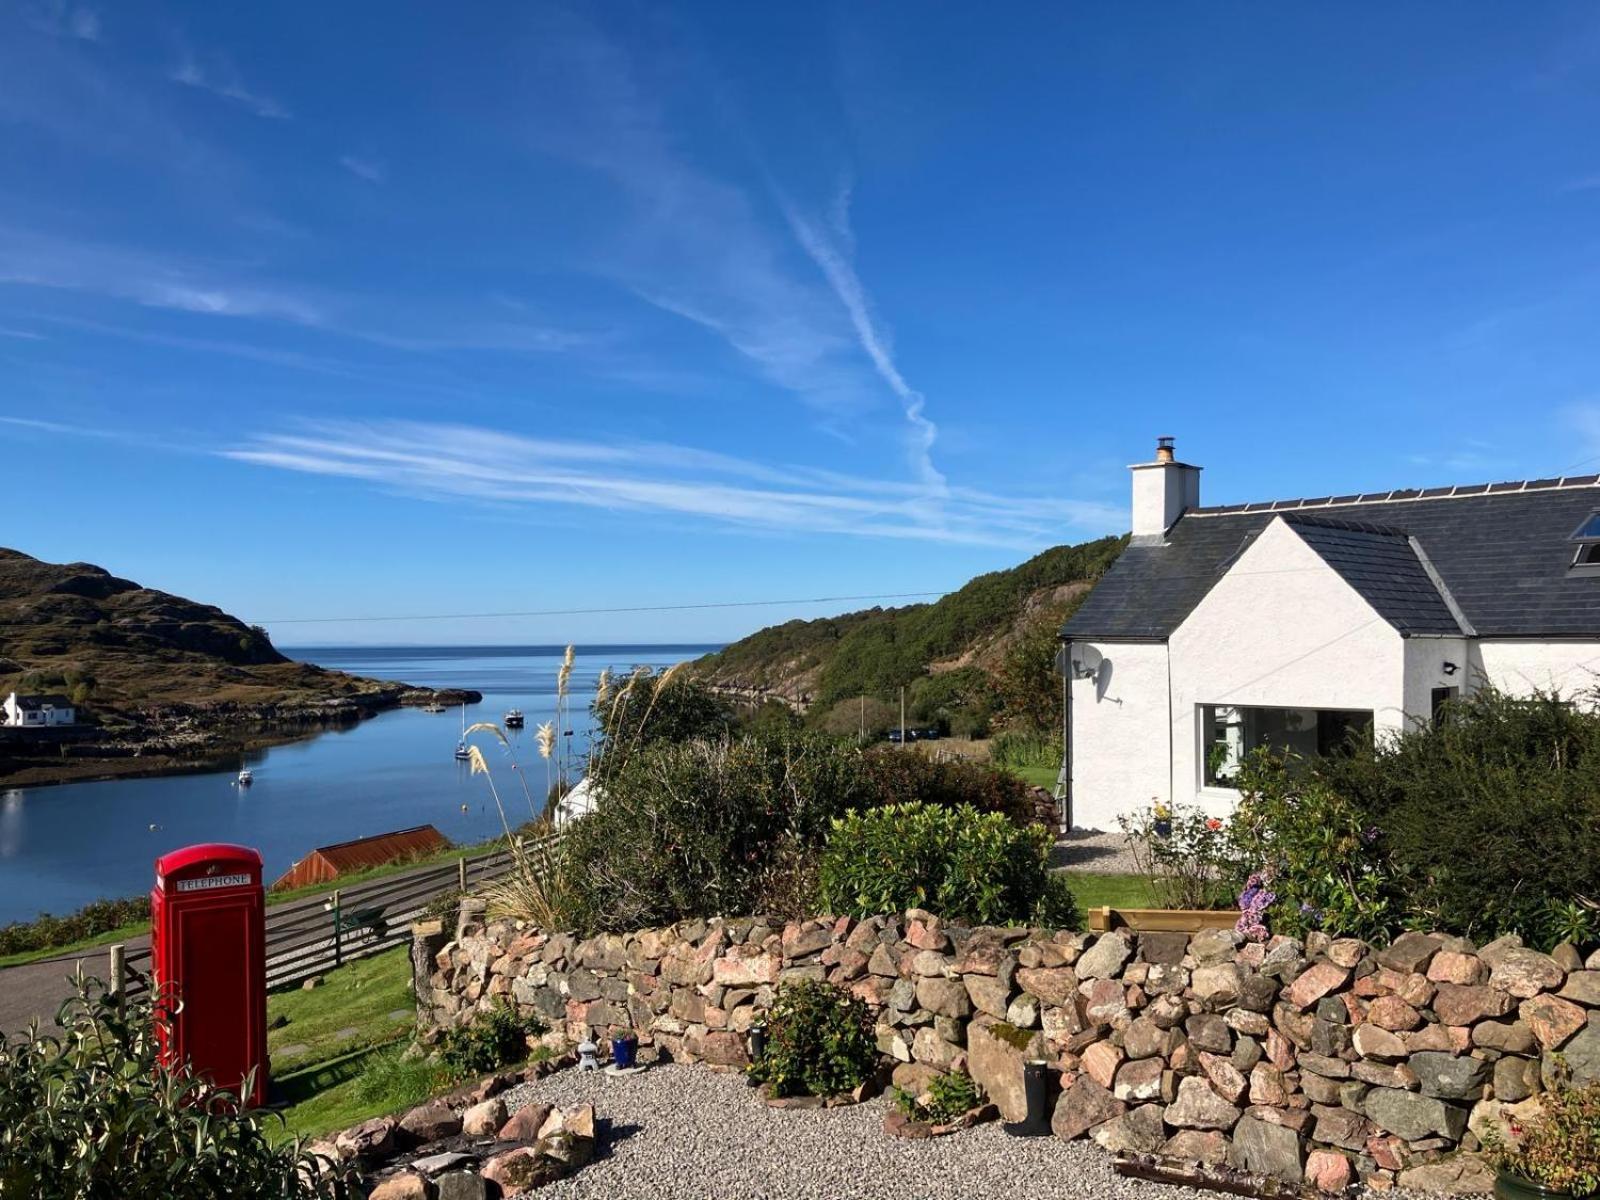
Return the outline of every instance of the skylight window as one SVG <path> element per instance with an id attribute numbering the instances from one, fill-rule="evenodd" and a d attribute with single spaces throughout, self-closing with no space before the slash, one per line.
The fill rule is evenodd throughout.
<path id="1" fill-rule="evenodd" d="M 1600 566 L 1600 509 L 1590 513 L 1567 540 L 1577 545 L 1572 562 L 1573 567 L 1586 566 L 1592 567 Z"/>
<path id="2" fill-rule="evenodd" d="M 1588 542 L 1600 542 L 1600 509 L 1588 516 L 1571 536 L 1570 541 L 1583 543 Z"/>

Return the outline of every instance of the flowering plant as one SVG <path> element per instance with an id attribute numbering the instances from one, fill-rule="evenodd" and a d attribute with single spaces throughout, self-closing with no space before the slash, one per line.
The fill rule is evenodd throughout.
<path id="1" fill-rule="evenodd" d="M 1510 1122 L 1510 1140 L 1496 1128 L 1485 1129 L 1483 1140 L 1487 1160 L 1497 1168 L 1552 1191 L 1586 1197 L 1600 1190 L 1600 1082 L 1574 1089 L 1570 1085 L 1570 1070 L 1560 1054 L 1555 1056 L 1555 1086 L 1542 1098 L 1540 1114 L 1524 1123 Z"/>
<path id="2" fill-rule="evenodd" d="M 1146 876 L 1157 903 L 1163 907 L 1199 909 L 1232 907 L 1233 893 L 1226 881 L 1236 872 L 1236 856 L 1226 822 L 1194 806 L 1156 804 L 1118 818 L 1139 873 Z"/>

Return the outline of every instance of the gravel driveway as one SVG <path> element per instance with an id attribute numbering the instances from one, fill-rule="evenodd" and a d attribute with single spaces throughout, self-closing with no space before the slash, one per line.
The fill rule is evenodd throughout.
<path id="1" fill-rule="evenodd" d="M 504 1097 L 512 1112 L 534 1100 L 561 1105 L 592 1102 L 601 1121 L 598 1158 L 569 1179 L 538 1190 L 541 1200 L 570 1197 L 720 1200 L 846 1200 L 996 1200 L 1013 1197 L 1050 1197 L 1054 1200 L 1182 1200 L 1201 1197 L 1200 1192 L 1120 1178 L 1112 1173 L 1109 1156 L 1090 1142 L 1069 1143 L 1053 1137 L 1013 1139 L 992 1123 L 944 1138 L 922 1141 L 891 1140 L 880 1128 L 887 1100 L 824 1111 L 780 1111 L 766 1108 L 740 1076 L 692 1066 L 665 1065 L 627 1079 L 567 1070 L 515 1089 Z"/>

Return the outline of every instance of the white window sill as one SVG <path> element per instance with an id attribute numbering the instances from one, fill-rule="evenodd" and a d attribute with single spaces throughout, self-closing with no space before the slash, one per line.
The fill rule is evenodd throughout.
<path id="1" fill-rule="evenodd" d="M 1202 786 L 1197 791 L 1196 795 L 1199 800 L 1214 800 L 1232 803 L 1237 803 L 1241 798 L 1241 793 L 1238 789 L 1213 786 Z"/>

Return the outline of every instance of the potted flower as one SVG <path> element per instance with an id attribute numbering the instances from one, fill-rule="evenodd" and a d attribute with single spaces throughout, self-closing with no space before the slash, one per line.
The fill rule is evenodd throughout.
<path id="1" fill-rule="evenodd" d="M 1570 1072 L 1557 1056 L 1554 1085 L 1543 1097 L 1539 1114 L 1524 1123 L 1510 1123 L 1509 1139 L 1492 1129 L 1484 1135 L 1485 1157 L 1498 1171 L 1494 1194 L 1502 1200 L 1582 1200 L 1600 1195 L 1600 1081 L 1577 1089 L 1570 1086 Z"/>

